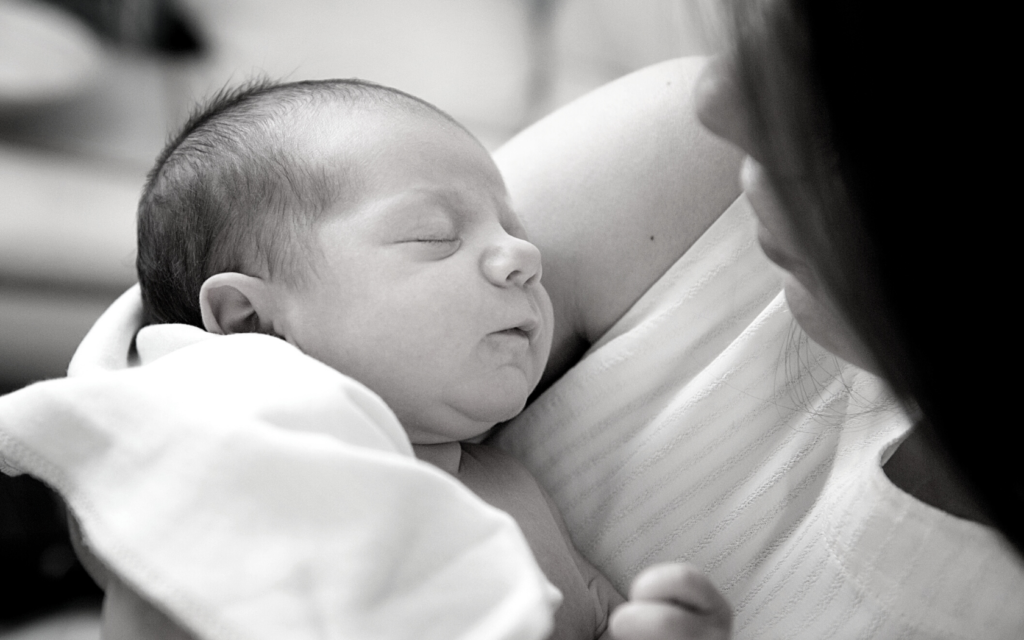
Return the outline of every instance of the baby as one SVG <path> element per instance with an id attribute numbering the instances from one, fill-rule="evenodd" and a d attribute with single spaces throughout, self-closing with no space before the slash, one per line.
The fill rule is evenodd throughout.
<path id="1" fill-rule="evenodd" d="M 329 80 L 279 84 L 259 83 L 216 96 L 165 149 L 151 173 L 138 210 L 138 271 L 148 323 L 188 323 L 215 333 L 264 332 L 287 340 L 305 353 L 364 383 L 386 401 L 407 431 L 417 456 L 455 476 L 484 500 L 516 518 L 546 576 L 563 594 L 553 638 L 589 638 L 608 634 L 609 612 L 624 599 L 575 549 L 557 512 L 532 476 L 512 458 L 488 446 L 467 443 L 524 408 L 546 365 L 552 335 L 552 303 L 541 282 L 541 255 L 528 240 L 509 202 L 501 175 L 481 144 L 451 117 L 426 102 L 396 90 L 357 80 Z M 644 601 L 615 632 L 625 637 L 697 637 L 683 634 L 696 630 L 726 637 L 729 615 L 707 614 L 720 606 L 706 580 L 668 568 L 634 588 L 634 600 Z M 664 620 L 682 620 L 665 636 Z"/>

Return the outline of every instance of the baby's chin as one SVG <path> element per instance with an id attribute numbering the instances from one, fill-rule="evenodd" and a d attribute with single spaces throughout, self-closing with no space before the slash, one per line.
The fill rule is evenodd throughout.
<path id="1" fill-rule="evenodd" d="M 449 407 L 448 416 L 428 421 L 415 421 L 403 422 L 412 444 L 423 445 L 472 440 L 485 434 L 497 424 L 510 420 L 519 414 L 526 405 L 527 396 L 503 404 L 491 403 L 485 407 L 472 407 L 473 411 Z"/>

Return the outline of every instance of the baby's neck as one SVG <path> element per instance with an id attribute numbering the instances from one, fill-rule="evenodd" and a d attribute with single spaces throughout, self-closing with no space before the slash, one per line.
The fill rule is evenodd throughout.
<path id="1" fill-rule="evenodd" d="M 462 452 L 460 442 L 448 442 L 436 444 L 414 444 L 413 447 L 416 458 L 429 463 L 454 476 L 458 475 Z"/>

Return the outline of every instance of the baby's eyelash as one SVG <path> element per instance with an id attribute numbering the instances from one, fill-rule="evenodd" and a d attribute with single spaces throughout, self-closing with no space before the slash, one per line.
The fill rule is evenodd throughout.
<path id="1" fill-rule="evenodd" d="M 415 242 L 432 243 L 437 243 L 439 244 L 456 242 L 460 239 L 456 237 L 449 238 L 418 238 L 414 240 Z"/>

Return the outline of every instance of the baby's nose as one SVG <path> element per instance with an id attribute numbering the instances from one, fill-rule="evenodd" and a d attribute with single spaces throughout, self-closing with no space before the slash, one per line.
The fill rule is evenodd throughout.
<path id="1" fill-rule="evenodd" d="M 505 240 L 492 246 L 485 254 L 483 264 L 483 270 L 487 278 L 494 284 L 498 286 L 513 286 L 524 287 L 539 282 L 542 274 L 541 254 L 538 248 L 527 240 L 508 235 Z"/>

